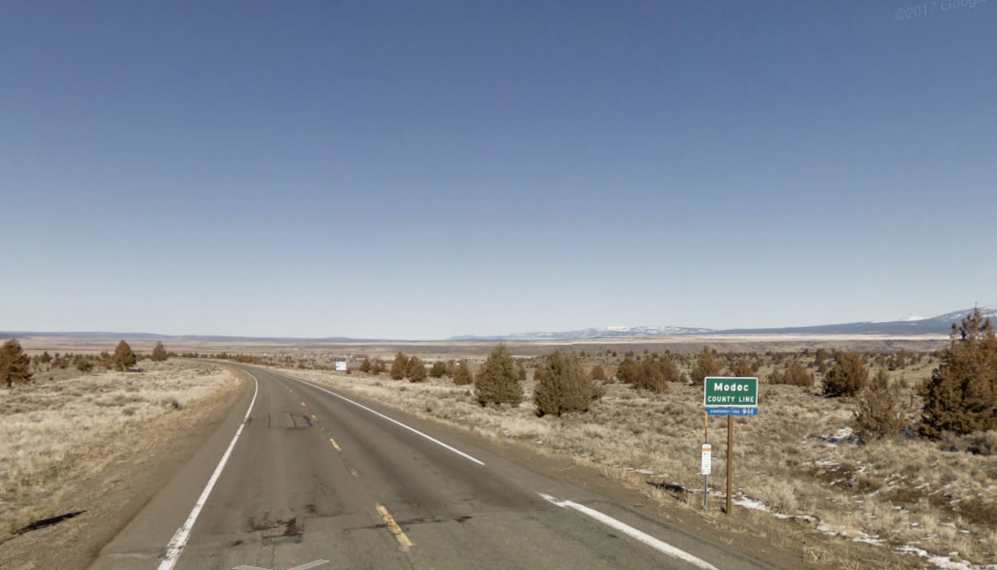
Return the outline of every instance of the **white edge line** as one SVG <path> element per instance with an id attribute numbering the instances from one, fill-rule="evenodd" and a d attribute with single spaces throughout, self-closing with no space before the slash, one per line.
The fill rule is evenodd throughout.
<path id="1" fill-rule="evenodd" d="M 568 500 L 560 501 L 549 495 L 538 493 L 542 498 L 555 505 L 562 508 L 566 507 L 576 510 L 593 518 L 615 529 L 664 554 L 683 560 L 706 570 L 718 570 L 714 566 L 690 554 L 596 510 L 591 508 Z"/>
<path id="2" fill-rule="evenodd" d="M 484 467 L 485 463 L 447 444 L 409 426 L 359 403 L 310 382 L 288 376 L 283 377 L 296 381 L 304 383 L 354 405 L 393 423 L 414 433 L 446 449 L 471 461 Z M 274 372 L 271 372 L 276 375 L 283 376 Z"/>
<path id="3" fill-rule="evenodd" d="M 229 445 L 216 467 L 212 475 L 183 525 L 179 527 L 167 547 L 162 561 L 157 570 L 172 570 L 189 539 L 190 533 L 213 488 L 220 476 L 243 430 L 255 404 L 259 387 L 258 379 L 250 372 L 243 370 L 253 378 L 255 384 L 253 397 L 245 416 Z"/>

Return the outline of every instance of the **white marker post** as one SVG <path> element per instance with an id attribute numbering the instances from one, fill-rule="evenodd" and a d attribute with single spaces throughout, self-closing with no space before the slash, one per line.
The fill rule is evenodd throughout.
<path id="1" fill-rule="evenodd" d="M 704 478 L 704 486 L 703 507 L 704 511 L 707 510 L 708 484 L 708 477 L 711 472 L 712 464 L 712 446 L 709 444 L 702 444 L 701 473 Z"/>

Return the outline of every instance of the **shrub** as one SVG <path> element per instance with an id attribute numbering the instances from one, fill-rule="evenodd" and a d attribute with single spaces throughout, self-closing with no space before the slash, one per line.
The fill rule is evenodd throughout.
<path id="1" fill-rule="evenodd" d="M 168 360 L 168 353 L 165 348 L 161 341 L 157 341 L 157 342 L 151 354 L 150 359 L 155 362 L 160 362 Z"/>
<path id="2" fill-rule="evenodd" d="M 408 359 L 402 352 L 398 352 L 396 355 L 390 370 L 390 377 L 395 380 L 400 380 L 404 378 L 406 374 L 408 363 Z"/>
<path id="3" fill-rule="evenodd" d="M 113 364 L 115 369 L 123 372 L 129 370 L 137 364 L 137 358 L 129 345 L 126 341 L 121 340 L 116 347 L 113 357 Z"/>
<path id="4" fill-rule="evenodd" d="M 360 365 L 359 370 L 364 373 L 370 373 L 372 369 L 372 366 L 369 358 L 364 358 Z"/>
<path id="5" fill-rule="evenodd" d="M 628 384 L 637 384 L 640 374 L 640 367 L 631 356 L 626 356 L 617 368 L 617 377 L 619 381 Z"/>
<path id="6" fill-rule="evenodd" d="M 729 370 L 732 376 L 739 377 L 754 377 L 756 373 L 756 369 L 752 365 L 751 361 L 746 357 L 741 357 L 732 361 L 729 367 Z"/>
<path id="7" fill-rule="evenodd" d="M 89 359 L 81 357 L 78 357 L 75 362 L 75 366 L 78 371 L 82 373 L 87 373 L 91 371 L 94 367 L 94 363 Z"/>
<path id="8" fill-rule="evenodd" d="M 683 379 L 678 368 L 673 359 L 669 354 L 664 354 L 656 361 L 663 377 L 666 382 L 679 382 Z"/>
<path id="9" fill-rule="evenodd" d="M 691 382 L 695 385 L 703 385 L 705 377 L 719 376 L 721 370 L 720 365 L 712 351 L 705 345 L 702 350 L 697 356 L 696 361 L 690 373 Z"/>
<path id="10" fill-rule="evenodd" d="M 663 393 L 666 389 L 666 381 L 658 361 L 653 358 L 646 358 L 642 362 L 635 386 L 639 389 L 644 389 L 653 391 L 657 393 Z"/>
<path id="11" fill-rule="evenodd" d="M 785 375 L 780 369 L 774 368 L 772 372 L 769 376 L 769 384 L 786 384 L 786 380 Z"/>
<path id="12" fill-rule="evenodd" d="M 564 355 L 558 351 L 548 356 L 543 364 L 537 368 L 535 374 L 536 384 L 534 400 L 538 417 L 548 414 L 559 416 L 563 413 L 586 412 L 595 395 L 594 384 L 592 380 L 585 372 L 577 355 Z"/>
<path id="13" fill-rule="evenodd" d="M 19 342 L 15 339 L 9 339 L 0 348 L 0 383 L 4 384 L 10 389 L 14 383 L 27 382 L 31 380 L 32 375 L 30 371 L 30 359 L 24 352 Z"/>
<path id="14" fill-rule="evenodd" d="M 895 437 L 903 427 L 904 418 L 899 405 L 897 395 L 890 385 L 887 373 L 884 369 L 879 369 L 867 388 L 861 392 L 855 417 L 856 433 L 862 438 L 868 440 Z"/>
<path id="15" fill-rule="evenodd" d="M 919 430 L 925 437 L 938 438 L 945 431 L 963 434 L 997 429 L 997 337 L 990 321 L 982 317 L 981 312 L 977 309 L 962 321 L 960 327 L 953 326 L 950 346 L 942 352 L 940 364 L 920 388 L 924 401 Z"/>
<path id="16" fill-rule="evenodd" d="M 523 389 L 518 379 L 515 363 L 505 344 L 500 342 L 492 351 L 486 360 L 481 370 L 474 380 L 476 397 L 479 403 L 483 406 L 489 403 L 501 404 L 506 403 L 516 406 L 522 401 Z"/>
<path id="17" fill-rule="evenodd" d="M 791 385 L 806 387 L 812 387 L 814 384 L 814 377 L 812 373 L 806 369 L 800 361 L 793 360 L 786 369 L 785 375 L 783 377 L 783 383 Z"/>
<path id="18" fill-rule="evenodd" d="M 836 355 L 834 364 L 825 376 L 823 384 L 823 393 L 827 397 L 855 396 L 868 384 L 868 373 L 862 356 L 855 352 L 845 351 Z"/>
<path id="19" fill-rule="evenodd" d="M 591 372 L 591 376 L 592 380 L 597 381 L 605 381 L 606 379 L 605 369 L 601 366 L 597 365 L 592 368 Z"/>
<path id="20" fill-rule="evenodd" d="M 427 376 L 425 366 L 422 360 L 415 356 L 412 356 L 408 361 L 406 369 L 406 375 L 411 382 L 424 382 Z"/>
<path id="21" fill-rule="evenodd" d="M 454 374 L 454 383 L 457 385 L 468 385 L 472 383 L 473 379 L 468 363 L 466 359 L 461 359 L 456 366 Z"/>
<path id="22" fill-rule="evenodd" d="M 447 369 L 446 363 L 442 361 L 436 361 L 432 366 L 430 370 L 429 375 L 435 378 L 439 378 L 443 377 L 446 373 Z"/>

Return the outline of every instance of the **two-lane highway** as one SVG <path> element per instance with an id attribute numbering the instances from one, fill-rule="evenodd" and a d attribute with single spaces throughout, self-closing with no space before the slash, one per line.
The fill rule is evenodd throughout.
<path id="1" fill-rule="evenodd" d="M 549 568 L 594 569 L 648 568 L 709 569 L 762 568 L 766 567 L 636 513 L 588 491 L 547 478 L 465 441 L 448 441 L 448 431 L 427 421 L 395 419 L 398 414 L 368 402 L 264 369 L 240 366 L 251 377 L 250 386 L 224 425 L 182 471 L 102 552 L 93 570 L 139 569 L 182 570 L 227 569 L 243 566 L 284 570 L 319 560 L 329 561 L 316 568 L 371 569 L 456 569 L 497 570 Z"/>

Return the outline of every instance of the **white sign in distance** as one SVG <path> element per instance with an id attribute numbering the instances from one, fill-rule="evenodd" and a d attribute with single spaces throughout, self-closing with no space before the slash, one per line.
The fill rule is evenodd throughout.
<path id="1" fill-rule="evenodd" d="M 335 370 L 338 371 L 343 372 L 347 371 L 347 363 L 344 361 L 336 361 L 335 364 Z"/>
<path id="2" fill-rule="evenodd" d="M 701 472 L 702 475 L 711 475 L 712 459 L 712 446 L 709 444 L 703 444 L 702 449 Z"/>

